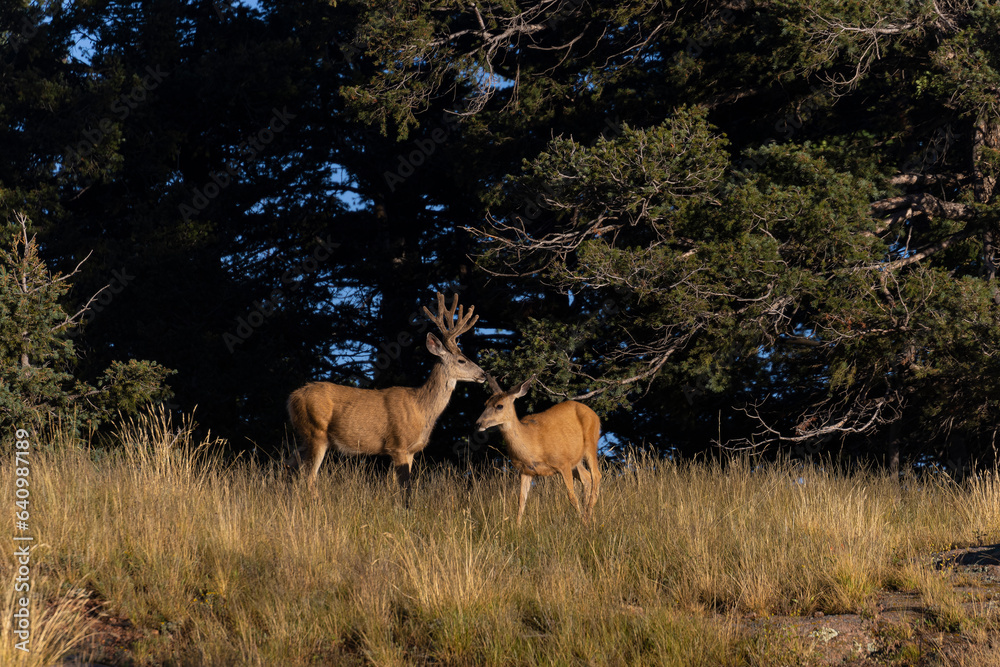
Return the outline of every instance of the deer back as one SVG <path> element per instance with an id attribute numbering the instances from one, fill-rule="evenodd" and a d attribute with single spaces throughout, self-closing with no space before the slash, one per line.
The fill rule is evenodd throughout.
<path id="1" fill-rule="evenodd" d="M 420 410 L 413 389 L 397 387 L 378 390 L 363 389 L 322 382 L 306 384 L 290 396 L 288 406 L 293 425 L 304 439 L 325 437 L 343 453 L 370 454 L 388 453 L 401 447 L 405 447 L 426 428 L 426 414 Z"/>
<path id="2" fill-rule="evenodd" d="M 599 417 L 586 405 L 573 401 L 566 401 L 539 413 L 528 415 L 521 419 L 516 428 L 502 428 L 512 457 L 531 465 L 543 464 L 556 469 L 572 467 L 580 462 L 589 448 L 595 449 L 600 428 Z"/>

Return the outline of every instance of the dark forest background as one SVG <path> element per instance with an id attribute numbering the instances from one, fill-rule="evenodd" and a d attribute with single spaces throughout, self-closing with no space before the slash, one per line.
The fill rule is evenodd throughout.
<path id="1" fill-rule="evenodd" d="M 611 444 L 652 447 L 683 456 L 740 449 L 802 457 L 826 455 L 893 466 L 936 463 L 958 473 L 995 462 L 1000 394 L 1000 215 L 995 188 L 1000 167 L 1000 7 L 969 0 L 673 2 L 546 0 L 519 2 L 186 1 L 5 2 L 0 7 L 0 214 L 4 260 L 0 285 L 0 402 L 7 431 L 24 421 L 59 422 L 90 436 L 151 400 L 187 412 L 237 447 L 275 453 L 287 433 L 284 399 L 300 384 L 317 379 L 379 387 L 423 382 L 433 360 L 421 343 L 398 344 L 426 326 L 412 317 L 440 291 L 456 292 L 481 315 L 478 328 L 462 338 L 462 349 L 507 385 L 539 375 L 521 411 L 579 396 L 601 414 Z M 479 458 L 490 451 L 470 434 L 486 390 L 466 383 L 457 390 L 424 455 Z"/>

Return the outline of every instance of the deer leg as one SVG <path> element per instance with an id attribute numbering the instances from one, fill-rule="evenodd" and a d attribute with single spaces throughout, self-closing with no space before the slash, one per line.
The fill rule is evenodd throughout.
<path id="1" fill-rule="evenodd" d="M 286 482 L 295 479 L 303 464 L 301 447 L 295 445 L 294 442 L 288 446 L 283 454 L 282 463 L 283 478 Z"/>
<path id="2" fill-rule="evenodd" d="M 579 500 L 576 494 L 573 481 L 573 472 L 572 468 L 564 468 L 560 473 L 566 485 L 569 495 L 571 501 L 582 521 L 586 522 L 586 518 L 584 516 L 580 506 Z"/>
<path id="3" fill-rule="evenodd" d="M 585 432 L 584 443 L 584 459 L 592 479 L 592 487 L 591 492 L 586 500 L 588 514 L 593 518 L 593 510 L 597 501 L 601 484 L 601 475 L 599 463 L 598 450 L 600 435 L 600 428 L 599 419 L 594 418 Z"/>
<path id="4" fill-rule="evenodd" d="M 574 476 L 579 478 L 583 487 L 583 497 L 585 505 L 585 510 L 589 517 L 589 508 L 586 504 L 591 495 L 592 481 L 592 477 L 590 473 L 585 467 L 582 461 L 573 469 Z"/>
<path id="5" fill-rule="evenodd" d="M 404 500 L 404 506 L 408 509 L 410 505 L 411 487 L 411 469 L 413 458 L 412 454 L 394 458 L 395 470 L 398 483 L 403 492 Z"/>
<path id="6" fill-rule="evenodd" d="M 530 490 L 533 478 L 529 475 L 523 473 L 520 478 L 520 490 L 518 511 L 517 518 L 517 525 L 520 526 L 525 508 L 527 497 Z"/>
<path id="7" fill-rule="evenodd" d="M 584 498 L 588 498 L 590 494 L 590 490 L 592 485 L 592 478 L 590 473 L 582 463 L 582 462 L 573 468 L 573 475 L 581 481 L 584 491 Z"/>
<path id="8" fill-rule="evenodd" d="M 328 447 L 328 441 L 325 436 L 318 436 L 313 438 L 309 441 L 310 459 L 307 474 L 307 482 L 308 486 L 314 495 L 318 495 L 316 484 L 319 469 Z M 301 459 L 301 453 L 297 458 Z"/>
<path id="9" fill-rule="evenodd" d="M 590 469 L 590 473 L 592 480 L 592 488 L 587 501 L 587 508 L 588 514 L 592 517 L 594 508 L 597 501 L 600 489 L 602 475 L 599 469 L 596 454 L 594 454 L 588 457 L 588 465 Z"/>

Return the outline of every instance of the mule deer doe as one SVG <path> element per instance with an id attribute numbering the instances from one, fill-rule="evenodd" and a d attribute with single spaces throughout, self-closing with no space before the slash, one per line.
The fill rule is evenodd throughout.
<path id="1" fill-rule="evenodd" d="M 597 456 L 597 447 L 600 435 L 600 420 L 596 413 L 588 407 L 575 401 L 564 401 L 542 412 L 518 419 L 513 403 L 515 399 L 525 395 L 534 377 L 505 393 L 493 377 L 487 374 L 487 379 L 494 394 L 487 400 L 485 410 L 476 422 L 479 431 L 498 425 L 508 445 L 509 456 L 520 473 L 520 492 L 517 523 L 521 524 L 527 498 L 534 477 L 552 475 L 558 472 L 564 480 L 572 503 L 584 523 L 591 517 L 599 493 L 601 477 Z M 574 487 L 574 473 L 583 482 L 586 511 L 582 511 Z"/>
<path id="2" fill-rule="evenodd" d="M 455 294 L 450 309 L 445 309 L 445 295 L 437 293 L 438 312 L 435 316 L 424 306 L 424 314 L 442 331 L 443 343 L 431 333 L 427 333 L 426 348 L 439 359 L 422 387 L 394 387 L 372 390 L 321 382 L 307 384 L 290 395 L 287 407 L 292 424 L 300 440 L 297 449 L 288 456 L 286 464 L 297 469 L 308 464 L 308 484 L 315 494 L 317 473 L 327 450 L 331 445 L 344 454 L 389 455 L 392 461 L 407 504 L 410 496 L 410 471 L 414 455 L 426 447 L 433 427 L 449 401 L 458 381 L 483 382 L 485 373 L 461 352 L 456 341 L 459 336 L 473 328 L 479 316 L 473 316 L 474 305 L 466 313 Z"/>

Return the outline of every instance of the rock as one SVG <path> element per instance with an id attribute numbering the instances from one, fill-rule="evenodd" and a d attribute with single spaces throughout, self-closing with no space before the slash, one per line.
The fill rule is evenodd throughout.
<path id="1" fill-rule="evenodd" d="M 839 635 L 839 632 L 832 628 L 833 627 L 826 626 L 813 631 L 808 635 L 818 639 L 826 643 Z"/>

